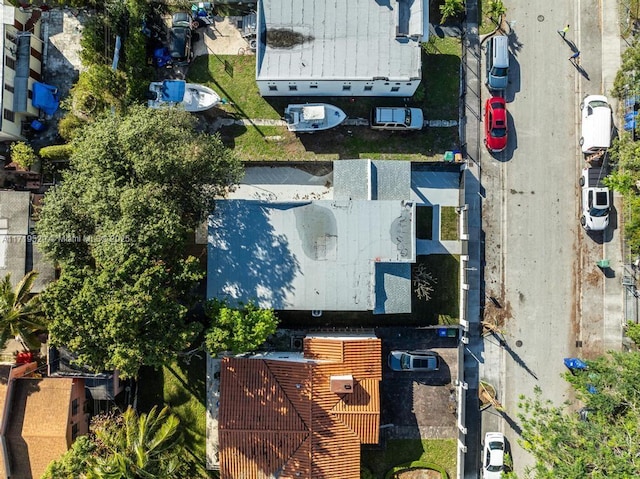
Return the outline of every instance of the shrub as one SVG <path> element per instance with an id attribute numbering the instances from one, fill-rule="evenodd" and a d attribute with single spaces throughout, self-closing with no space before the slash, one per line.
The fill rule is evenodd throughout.
<path id="1" fill-rule="evenodd" d="M 502 0 L 490 0 L 488 6 L 488 13 L 490 18 L 497 21 L 506 13 L 506 9 L 503 4 Z"/>
<path id="2" fill-rule="evenodd" d="M 361 465 L 360 470 L 360 479 L 375 479 L 375 477 L 373 473 L 367 468 Z"/>
<path id="3" fill-rule="evenodd" d="M 95 0 L 66 0 L 64 5 L 66 5 L 73 8 L 86 8 L 95 9 L 97 5 L 97 1 Z"/>
<path id="4" fill-rule="evenodd" d="M 81 48 L 80 57 L 82 64 L 86 66 L 94 64 L 103 64 L 107 62 L 105 55 L 106 44 L 105 43 L 105 32 L 106 24 L 104 15 L 96 15 L 91 18 L 84 27 L 80 44 Z"/>
<path id="5" fill-rule="evenodd" d="M 44 147 L 39 150 L 39 155 L 42 159 L 47 160 L 55 161 L 68 160 L 73 152 L 72 148 L 70 144 L 65 144 L 61 145 L 52 145 Z"/>
<path id="6" fill-rule="evenodd" d="M 441 15 L 442 15 L 440 23 L 444 23 L 449 17 L 455 17 L 462 13 L 464 9 L 464 4 L 463 0 L 444 0 L 444 4 L 440 5 L 439 8 Z"/>
<path id="7" fill-rule="evenodd" d="M 81 72 L 78 81 L 71 90 L 72 101 L 71 102 L 73 113 L 78 116 L 88 118 L 94 118 L 108 108 L 112 108 L 118 111 L 122 111 L 123 107 L 122 92 L 126 87 L 126 81 L 122 72 L 118 71 L 113 71 L 108 65 L 91 65 L 85 71 Z"/>
<path id="8" fill-rule="evenodd" d="M 87 122 L 72 113 L 68 113 L 58 122 L 58 133 L 65 141 L 69 142 L 74 139 L 79 129 L 83 127 Z"/>
<path id="9" fill-rule="evenodd" d="M 134 103 L 145 98 L 149 84 L 153 76 L 153 68 L 147 64 L 147 38 L 137 29 L 130 34 L 124 45 L 124 70 L 127 76 L 126 103 L 129 104 Z"/>
<path id="10" fill-rule="evenodd" d="M 11 160 L 21 167 L 29 170 L 37 158 L 37 157 L 32 147 L 23 142 L 16 142 L 11 145 L 10 149 L 11 155 Z"/>
<path id="11" fill-rule="evenodd" d="M 626 330 L 626 336 L 634 342 L 638 346 L 640 346 L 640 324 L 637 324 L 632 321 L 627 321 Z"/>

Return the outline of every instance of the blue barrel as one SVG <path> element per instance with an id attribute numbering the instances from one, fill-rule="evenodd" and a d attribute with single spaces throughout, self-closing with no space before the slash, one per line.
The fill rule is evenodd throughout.
<path id="1" fill-rule="evenodd" d="M 38 132 L 44 130 L 45 126 L 44 123 L 36 119 L 37 120 L 33 120 L 30 125 L 33 130 Z"/>

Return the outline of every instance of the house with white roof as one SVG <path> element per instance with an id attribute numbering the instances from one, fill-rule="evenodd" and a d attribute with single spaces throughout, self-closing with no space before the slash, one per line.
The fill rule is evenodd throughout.
<path id="1" fill-rule="evenodd" d="M 280 168 L 265 168 L 261 178 L 247 178 L 249 185 L 241 185 L 233 195 L 216 201 L 216 209 L 209 218 L 208 249 L 207 297 L 225 300 L 232 306 L 253 301 L 260 307 L 283 311 L 312 311 L 357 312 L 377 314 L 412 314 L 412 267 L 418 256 L 432 253 L 461 254 L 460 241 L 422 240 L 416 236 L 417 209 L 424 205 L 458 205 L 460 192 L 460 165 L 448 165 L 445 171 L 424 170 L 408 162 L 388 160 L 342 160 L 333 162 L 331 176 L 305 178 Z M 331 193 L 314 192 L 304 189 L 315 179 L 318 184 L 332 184 Z M 291 175 L 296 195 L 286 195 L 284 185 L 271 184 Z M 440 223 L 435 213 L 433 222 Z"/>
<path id="2" fill-rule="evenodd" d="M 311 0 L 259 0 L 257 4 L 257 23 L 256 78 L 261 96 L 384 96 L 409 97 L 414 94 L 421 80 L 421 42 L 428 41 L 428 0 L 338 0 L 334 2 Z"/>

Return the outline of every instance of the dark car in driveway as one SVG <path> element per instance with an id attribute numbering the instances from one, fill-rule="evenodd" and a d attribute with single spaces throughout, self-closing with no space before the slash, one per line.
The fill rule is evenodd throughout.
<path id="1" fill-rule="evenodd" d="M 178 66 L 183 65 L 187 65 L 190 61 L 193 55 L 192 48 L 192 24 L 190 15 L 185 12 L 180 12 L 173 15 L 171 27 L 169 34 L 169 51 L 173 64 Z"/>

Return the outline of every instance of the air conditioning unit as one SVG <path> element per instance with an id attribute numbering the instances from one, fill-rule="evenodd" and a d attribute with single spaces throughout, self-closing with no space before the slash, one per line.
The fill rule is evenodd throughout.
<path id="1" fill-rule="evenodd" d="M 352 375 L 339 375 L 331 376 L 330 381 L 330 391 L 337 394 L 354 393 L 354 383 Z"/>

